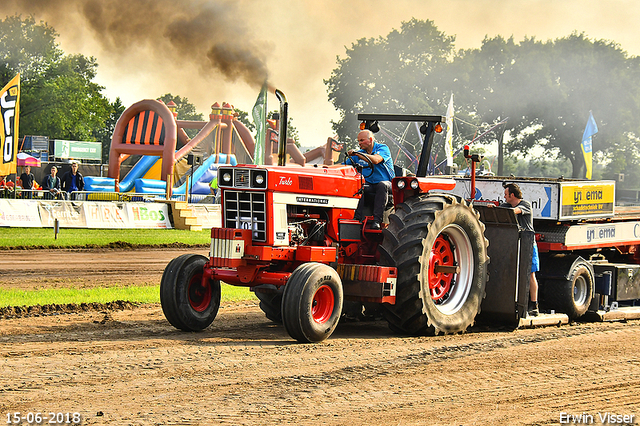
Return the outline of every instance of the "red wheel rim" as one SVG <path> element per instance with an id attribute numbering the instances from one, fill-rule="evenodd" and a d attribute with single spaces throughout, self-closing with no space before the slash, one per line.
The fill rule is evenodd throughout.
<path id="1" fill-rule="evenodd" d="M 194 310 L 198 312 L 203 312 L 209 307 L 212 299 L 212 290 L 211 286 L 207 281 L 206 285 L 203 285 L 202 280 L 202 274 L 196 274 L 191 279 L 189 283 L 188 292 L 189 303 Z"/>
<path id="2" fill-rule="evenodd" d="M 315 322 L 320 323 L 325 323 L 332 315 L 334 308 L 334 293 L 330 286 L 326 285 L 322 285 L 316 292 L 313 297 L 312 306 L 312 316 Z"/>
<path id="3" fill-rule="evenodd" d="M 429 261 L 429 287 L 432 299 L 435 301 L 439 301 L 450 291 L 453 280 L 454 274 L 452 273 L 435 272 L 436 265 L 454 266 L 454 254 L 450 242 L 442 234 L 437 237 L 432 248 Z"/>

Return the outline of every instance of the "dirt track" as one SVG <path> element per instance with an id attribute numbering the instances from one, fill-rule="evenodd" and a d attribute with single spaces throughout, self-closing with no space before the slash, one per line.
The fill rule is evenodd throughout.
<path id="1" fill-rule="evenodd" d="M 8 412 L 81 412 L 83 424 L 205 425 L 216 424 L 242 425 L 246 424 L 541 425 L 561 424 L 562 415 L 592 415 L 594 424 L 601 424 L 599 414 L 633 415 L 632 424 L 640 424 L 640 321 L 584 324 L 517 331 L 475 329 L 464 335 L 425 337 L 394 336 L 383 322 L 344 322 L 327 342 L 313 345 L 294 344 L 282 327 L 267 320 L 255 303 L 224 305 L 211 327 L 202 333 L 180 333 L 167 324 L 159 306 L 0 320 L 0 421 L 6 422 Z M 27 280 L 33 286 L 60 286 L 67 272 L 74 285 L 98 285 L 124 281 L 109 273 L 107 266 L 116 260 L 130 283 L 158 282 L 165 264 L 183 250 L 155 250 L 147 252 L 111 251 L 73 254 L 76 263 L 58 262 L 56 256 L 70 253 L 18 253 L 37 257 L 42 274 L 30 273 Z M 22 287 L 18 263 L 0 263 L 0 285 Z M 3 261 L 16 252 L 4 252 Z M 94 266 L 83 266 L 92 258 Z"/>

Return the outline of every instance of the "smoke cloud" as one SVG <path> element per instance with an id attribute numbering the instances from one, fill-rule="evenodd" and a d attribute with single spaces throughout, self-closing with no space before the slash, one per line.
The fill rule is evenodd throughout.
<path id="1" fill-rule="evenodd" d="M 173 65 L 196 66 L 204 76 L 215 72 L 221 73 L 229 82 L 243 81 L 254 87 L 260 87 L 268 76 L 266 61 L 269 45 L 256 40 L 244 23 L 234 1 L 206 2 L 195 0 L 10 0 L 1 9 L 9 13 L 21 13 L 32 15 L 38 20 L 45 20 L 59 32 L 77 32 L 81 26 L 87 29 L 106 52 L 115 56 L 124 56 L 134 51 L 138 55 L 149 55 L 155 59 L 162 58 Z"/>

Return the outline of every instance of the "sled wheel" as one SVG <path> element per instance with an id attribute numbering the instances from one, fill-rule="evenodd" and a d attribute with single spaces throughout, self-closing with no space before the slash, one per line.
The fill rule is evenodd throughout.
<path id="1" fill-rule="evenodd" d="M 585 314 L 591 303 L 593 296 L 594 281 L 586 262 L 580 261 L 573 265 L 569 274 L 569 278 L 564 280 L 554 279 L 547 280 L 545 283 L 545 300 L 557 311 L 567 314 L 570 320 L 575 320 Z"/>
<path id="2" fill-rule="evenodd" d="M 389 227 L 383 230 L 384 240 L 380 248 L 381 264 L 398 267 L 398 274 L 395 305 L 385 305 L 385 317 L 393 331 L 414 335 L 463 332 L 473 324 L 485 294 L 488 261 L 487 252 L 488 241 L 484 238 L 484 225 L 479 221 L 477 213 L 462 200 L 450 195 L 433 195 L 421 194 L 398 205 L 394 214 L 390 216 Z"/>
<path id="3" fill-rule="evenodd" d="M 333 333 L 341 315 L 343 302 L 343 293 L 341 281 L 336 271 L 332 268 L 326 265 L 318 263 L 305 263 L 294 270 L 285 286 L 282 301 L 282 320 L 286 330 L 293 339 L 303 343 L 318 342 L 326 339 Z"/>
<path id="4" fill-rule="evenodd" d="M 161 305 L 166 318 L 175 327 L 184 331 L 200 331 L 209 326 L 216 316 L 220 305 L 220 298 L 221 294 L 219 280 L 202 280 L 205 265 L 208 261 L 204 256 L 193 254 L 186 254 L 172 260 L 165 269 L 160 286 Z"/>

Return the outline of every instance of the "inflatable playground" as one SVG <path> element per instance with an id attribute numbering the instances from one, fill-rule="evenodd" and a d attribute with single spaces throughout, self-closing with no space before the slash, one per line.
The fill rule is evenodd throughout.
<path id="1" fill-rule="evenodd" d="M 211 182 L 216 179 L 219 165 L 253 164 L 255 141 L 247 127 L 239 121 L 232 105 L 215 103 L 212 107 L 208 122 L 179 120 L 175 104 L 171 102 L 166 105 L 160 100 L 144 100 L 134 104 L 124 111 L 115 127 L 111 142 L 107 177 L 85 177 L 85 192 L 111 192 L 166 195 L 167 199 L 186 195 L 211 195 Z M 328 138 L 326 144 L 303 154 L 290 139 L 286 145 L 290 164 L 333 164 L 338 155 L 337 142 L 332 138 Z M 270 165 L 276 162 L 279 120 L 268 120 L 264 157 L 264 163 Z M 127 160 L 134 161 L 129 171 L 123 176 L 122 165 Z M 193 138 L 188 135 L 188 129 L 197 133 Z"/>

